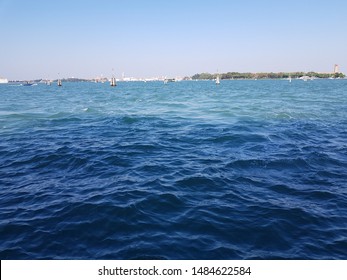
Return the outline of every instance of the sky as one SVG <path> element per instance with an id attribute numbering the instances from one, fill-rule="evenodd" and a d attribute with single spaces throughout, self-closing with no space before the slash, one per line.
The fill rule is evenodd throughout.
<path id="1" fill-rule="evenodd" d="M 127 77 L 147 78 L 160 76 L 175 77 L 182 77 L 204 72 L 215 73 L 234 72 L 280 72 L 303 71 L 332 72 L 334 64 L 339 64 L 341 72 L 347 73 L 347 1 L 343 0 L 320 1 L 298 0 L 285 1 L 273 0 L 182 0 L 169 1 L 141 0 L 0 0 L 0 76 L 13 80 L 66 77 L 94 78 L 98 76 L 111 77 L 113 68 L 116 77 L 121 77 L 122 73 Z"/>

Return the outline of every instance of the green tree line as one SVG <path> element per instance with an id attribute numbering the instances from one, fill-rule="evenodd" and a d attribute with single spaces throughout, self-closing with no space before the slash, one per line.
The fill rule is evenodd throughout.
<path id="1" fill-rule="evenodd" d="M 204 80 L 211 80 L 216 79 L 217 75 L 219 75 L 221 79 L 285 79 L 290 77 L 294 79 L 299 78 L 305 76 L 320 78 L 345 78 L 345 75 L 342 73 L 319 73 L 311 71 L 312 72 L 283 72 L 275 73 L 271 72 L 267 73 L 268 72 L 260 73 L 253 73 L 245 72 L 247 73 L 231 72 L 218 74 L 202 73 L 193 75 L 191 79 Z"/>

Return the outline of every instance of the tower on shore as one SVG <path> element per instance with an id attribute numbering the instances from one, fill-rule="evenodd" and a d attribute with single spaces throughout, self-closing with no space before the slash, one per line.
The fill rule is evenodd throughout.
<path id="1" fill-rule="evenodd" d="M 335 64 L 334 67 L 334 73 L 339 73 L 339 65 Z"/>

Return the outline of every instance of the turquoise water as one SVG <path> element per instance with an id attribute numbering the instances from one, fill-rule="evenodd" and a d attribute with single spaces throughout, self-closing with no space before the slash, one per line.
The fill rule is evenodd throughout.
<path id="1" fill-rule="evenodd" d="M 61 87 L 40 84 L 35 86 L 0 85 L 0 238 L 0 259 L 347 259 L 347 80 L 284 81 L 278 80 L 238 81 L 224 81 L 218 86 L 208 81 L 188 81 L 164 84 L 159 82 L 121 82 L 114 88 L 106 84 L 82 83 L 66 83 Z"/>

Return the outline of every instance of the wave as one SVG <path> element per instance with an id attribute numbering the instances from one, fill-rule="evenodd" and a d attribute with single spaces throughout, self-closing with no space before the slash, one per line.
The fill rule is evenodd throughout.
<path id="1" fill-rule="evenodd" d="M 3 92 L 3 102 L 0 107 L 5 113 L 0 115 L 0 127 L 7 127 L 0 131 L 0 200 L 2 241 L 0 248 L 0 259 L 345 259 L 347 250 L 345 213 L 347 197 L 345 189 L 347 159 L 346 132 L 346 100 L 344 94 L 337 92 L 339 102 L 327 100 L 327 93 L 316 93 L 312 115 L 303 109 L 311 97 L 308 93 L 303 100 L 297 92 L 276 84 L 276 93 L 272 91 L 270 82 L 253 85 L 238 82 L 219 87 L 218 94 L 204 83 L 185 87 L 183 83 L 162 88 L 158 83 L 134 86 L 127 84 L 116 93 L 103 89 L 97 92 L 94 85 L 72 85 L 59 89 L 37 86 L 33 92 L 23 92 L 15 86 L 10 93 Z M 327 113 L 333 107 L 334 113 Z"/>

